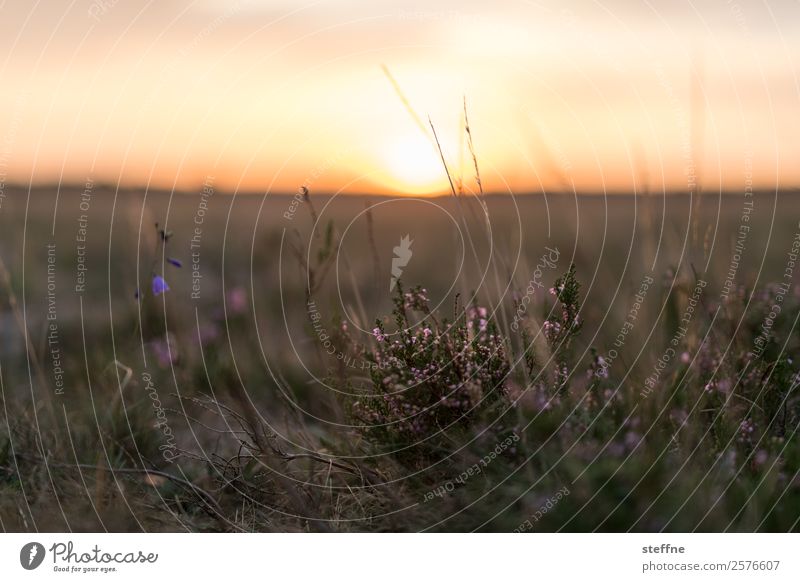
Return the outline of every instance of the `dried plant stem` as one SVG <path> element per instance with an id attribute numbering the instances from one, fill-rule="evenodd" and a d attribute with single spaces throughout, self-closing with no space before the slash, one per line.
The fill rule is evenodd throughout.
<path id="1" fill-rule="evenodd" d="M 432 131 L 436 146 L 440 156 L 445 172 L 447 176 L 451 191 L 452 195 L 457 198 L 457 193 L 446 161 L 444 155 L 439 139 L 432 121 L 429 116 L 428 120 Z"/>
<path id="2" fill-rule="evenodd" d="M 94 465 L 78 463 L 56 463 L 48 461 L 42 458 L 19 453 L 15 456 L 31 461 L 43 463 L 52 468 L 75 469 L 81 469 L 90 470 L 98 472 L 109 472 L 121 474 L 131 474 L 152 475 L 165 478 L 190 489 L 207 502 L 217 511 L 219 516 L 222 517 L 222 511 L 216 500 L 211 494 L 200 487 L 189 481 L 166 472 L 154 469 L 122 468 L 116 468 L 100 464 Z"/>
<path id="3" fill-rule="evenodd" d="M 395 78 L 392 75 L 386 65 L 382 64 L 381 66 L 382 70 L 391 84 L 398 97 L 417 126 L 427 139 L 431 140 L 431 137 L 426 128 L 422 120 L 412 107 L 403 92 Z"/>

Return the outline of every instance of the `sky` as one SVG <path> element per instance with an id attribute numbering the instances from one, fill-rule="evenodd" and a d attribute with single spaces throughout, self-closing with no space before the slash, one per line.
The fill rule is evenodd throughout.
<path id="1" fill-rule="evenodd" d="M 470 189 L 475 187 L 464 127 L 464 100 L 485 190 L 520 193 L 563 189 L 591 192 L 686 190 L 699 182 L 704 190 L 742 190 L 751 179 L 755 188 L 797 188 L 800 181 L 800 2 L 711 0 L 656 2 L 624 0 L 443 1 L 163 0 L 0 1 L 0 180 L 4 183 L 38 184 L 104 182 L 129 187 L 194 190 L 211 177 L 219 190 L 292 193 L 303 185 L 315 192 L 365 192 L 421 195 L 443 193 L 449 186 L 430 128 L 432 122 L 452 177 Z"/>

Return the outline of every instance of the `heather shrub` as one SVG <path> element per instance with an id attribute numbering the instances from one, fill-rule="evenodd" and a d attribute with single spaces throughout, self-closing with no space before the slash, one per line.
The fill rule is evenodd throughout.
<path id="1" fill-rule="evenodd" d="M 580 306 L 580 284 L 577 278 L 575 265 L 571 264 L 567 272 L 556 280 L 549 293 L 556 298 L 553 305 L 544 304 L 545 312 L 544 321 L 536 336 L 532 336 L 526 325 L 522 327 L 522 339 L 523 359 L 525 363 L 525 374 L 530 382 L 549 399 L 558 398 L 567 391 L 573 374 L 573 361 L 572 346 L 582 327 L 582 322 L 579 316 Z M 536 350 L 538 335 L 543 339 L 543 348 Z"/>
<path id="2" fill-rule="evenodd" d="M 397 452 L 402 457 L 425 455 L 439 456 L 456 447 L 447 444 L 447 440 L 480 426 L 506 406 L 506 382 L 510 370 L 503 339 L 486 308 L 472 305 L 460 312 L 457 301 L 453 321 L 439 319 L 430 310 L 426 290 L 419 287 L 405 292 L 400 284 L 394 302 L 392 327 L 378 319 L 373 333 L 377 347 L 367 357 L 371 363 L 371 384 L 352 404 L 350 409 L 353 419 L 371 443 Z"/>

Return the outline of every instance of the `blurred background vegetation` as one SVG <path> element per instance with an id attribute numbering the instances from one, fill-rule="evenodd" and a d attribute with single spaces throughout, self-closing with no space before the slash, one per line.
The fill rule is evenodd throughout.
<path id="1" fill-rule="evenodd" d="M 311 195 L 310 203 L 287 196 L 210 196 L 202 224 L 195 223 L 202 194 L 105 190 L 95 188 L 88 211 L 80 210 L 81 189 L 27 191 L 7 189 L 0 216 L 0 253 L 8 276 L 0 293 L 0 372 L 3 412 L 0 428 L 0 525 L 6 531 L 418 531 L 513 531 L 528 522 L 532 531 L 794 530 L 800 517 L 797 375 L 798 281 L 783 278 L 800 216 L 800 200 L 790 194 L 758 193 L 730 299 L 720 297 L 742 226 L 743 195 L 705 194 L 700 204 L 686 196 L 649 197 L 584 195 L 452 197 L 425 199 Z M 401 282 L 426 288 L 432 312 L 453 319 L 468 306 L 484 306 L 506 345 L 512 372 L 502 388 L 507 406 L 447 435 L 446 454 L 410 462 L 353 426 L 352 401 L 369 392 L 374 379 L 362 369 L 375 347 L 375 319 L 392 324 L 391 268 L 394 248 L 406 234 L 414 243 Z M 541 343 L 541 325 L 558 305 L 548 289 L 572 264 L 576 265 L 582 326 L 567 354 Z M 672 339 L 698 280 L 708 281 L 688 330 L 652 392 L 642 396 L 645 383 Z M 545 248 L 558 249 L 558 265 L 545 270 L 525 314 L 524 335 L 509 327 Z M 748 356 L 776 299 L 776 284 L 788 281 L 789 288 L 762 358 Z M 487 428 L 502 425 L 522 441 L 455 485 L 453 480 L 486 456 L 503 438 Z M 75 292 L 79 215 L 87 214 L 86 290 Z M 623 346 L 614 345 L 646 275 L 654 280 Z M 56 322 L 64 393 L 56 389 L 50 324 Z M 48 300 L 48 244 L 55 244 L 55 285 Z M 150 289 L 153 273 L 163 275 L 171 290 L 154 297 Z M 568 381 L 556 386 L 553 365 L 566 364 Z M 155 223 L 172 234 L 162 254 Z M 194 264 L 201 273 L 199 298 L 192 298 Z M 309 300 L 321 316 L 316 328 L 309 316 Z M 526 369 L 525 348 L 539 362 Z M 336 348 L 329 356 L 320 329 Z M 612 348 L 619 355 L 603 368 Z M 57 316 L 47 320 L 54 299 Z"/>

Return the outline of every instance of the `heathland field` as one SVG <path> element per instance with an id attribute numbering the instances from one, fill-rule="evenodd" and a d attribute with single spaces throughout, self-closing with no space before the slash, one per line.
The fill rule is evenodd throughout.
<path id="1" fill-rule="evenodd" d="M 798 528 L 800 505 L 798 309 L 800 302 L 800 200 L 794 192 L 651 196 L 547 195 L 424 198 L 228 195 L 207 185 L 190 194 L 116 192 L 91 183 L 83 189 L 4 190 L 0 208 L 0 373 L 3 413 L 0 423 L 0 524 L 4 530 L 217 531 L 593 531 L 786 531 Z"/>

